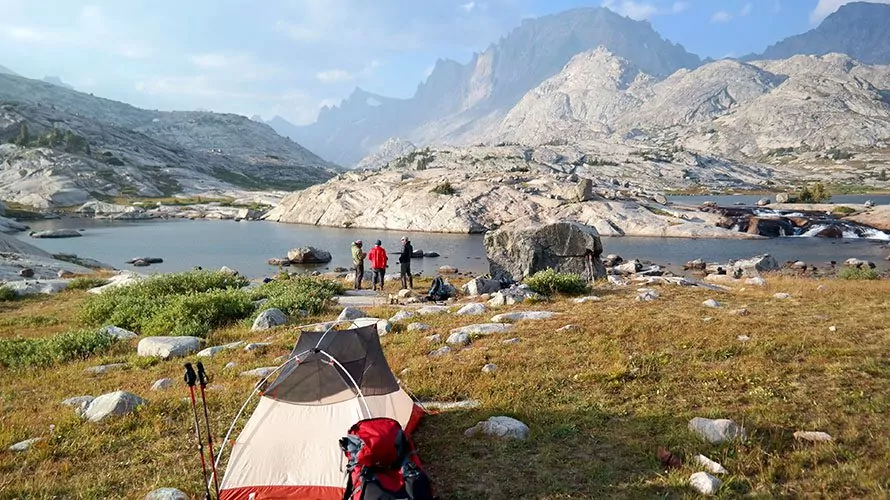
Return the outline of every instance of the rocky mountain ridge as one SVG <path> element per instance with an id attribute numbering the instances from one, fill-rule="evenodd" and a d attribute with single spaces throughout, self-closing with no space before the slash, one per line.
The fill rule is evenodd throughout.
<path id="1" fill-rule="evenodd" d="M 328 180 L 336 171 L 336 166 L 316 156 L 301 146 L 278 135 L 267 125 L 236 115 L 201 112 L 163 112 L 147 110 L 77 92 L 45 82 L 9 75 L 0 75 L 0 143 L 9 143 L 0 148 L 0 198 L 43 208 L 79 204 L 99 196 L 167 196 L 178 193 L 199 193 L 213 191 L 267 189 L 290 189 Z"/>

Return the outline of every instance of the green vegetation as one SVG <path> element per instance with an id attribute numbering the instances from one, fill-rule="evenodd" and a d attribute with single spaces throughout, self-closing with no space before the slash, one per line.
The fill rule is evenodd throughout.
<path id="1" fill-rule="evenodd" d="M 67 289 L 72 290 L 86 290 L 102 286 L 108 283 L 108 280 L 102 278 L 90 277 L 79 277 L 71 280 L 69 283 Z"/>
<path id="2" fill-rule="evenodd" d="M 877 180 L 884 182 L 888 181 L 888 177 L 887 170 L 885 169 L 881 169 L 881 170 L 877 176 Z"/>
<path id="3" fill-rule="evenodd" d="M 450 182 L 446 181 L 446 182 L 439 184 L 432 189 L 431 192 L 441 195 L 453 195 L 457 193 L 456 189 L 452 186 Z"/>
<path id="4" fill-rule="evenodd" d="M 16 299 L 17 295 L 14 290 L 4 285 L 0 287 L 0 301 L 11 301 Z"/>
<path id="5" fill-rule="evenodd" d="M 836 215 L 844 216 L 856 213 L 857 210 L 851 207 L 843 206 L 840 206 L 833 208 L 832 213 Z"/>
<path id="6" fill-rule="evenodd" d="M 84 330 L 65 333 L 47 338 L 32 338 L 0 339 L 0 366 L 7 367 L 21 367 L 44 366 L 56 363 L 61 363 L 76 359 L 82 359 L 95 354 L 103 352 L 110 348 L 117 340 L 114 336 L 101 332 Z"/>
<path id="7" fill-rule="evenodd" d="M 844 268 L 839 271 L 838 276 L 839 278 L 847 280 L 875 280 L 880 277 L 879 273 L 873 269 L 863 268 Z"/>
<path id="8" fill-rule="evenodd" d="M 611 160 L 607 160 L 589 155 L 585 155 L 580 159 L 580 163 L 590 166 L 617 166 L 620 165 L 616 162 Z"/>
<path id="9" fill-rule="evenodd" d="M 31 136 L 27 124 L 28 123 L 21 123 L 19 128 L 19 132 L 14 142 L 16 145 L 24 147 L 29 145 L 31 142 Z"/>
<path id="10" fill-rule="evenodd" d="M 832 147 L 826 152 L 825 156 L 830 159 L 835 160 L 845 160 L 853 158 L 853 154 L 841 149 L 836 147 Z"/>
<path id="11" fill-rule="evenodd" d="M 262 178 L 232 171 L 221 167 L 213 167 L 212 172 L 213 176 L 222 181 L 249 190 L 262 190 L 269 189 L 289 191 L 296 191 L 304 189 L 311 185 L 311 182 L 300 181 L 281 178 L 270 174 L 274 172 L 273 167 L 267 167 L 266 171 L 270 173 L 267 178 Z M 289 170 L 281 168 L 281 172 L 286 175 Z"/>
<path id="12" fill-rule="evenodd" d="M 831 194 L 826 189 L 824 185 L 820 182 L 816 182 L 811 186 L 804 186 L 795 196 L 799 203 L 824 203 L 830 200 Z"/>
<path id="13" fill-rule="evenodd" d="M 524 280 L 524 283 L 528 285 L 530 289 L 540 294 L 549 296 L 555 294 L 577 295 L 585 292 L 589 288 L 586 280 L 579 275 L 572 273 L 562 272 L 558 272 L 552 269 L 547 269 L 538 272 Z"/>
<path id="14" fill-rule="evenodd" d="M 296 277 L 288 279 L 270 281 L 250 291 L 251 299 L 256 300 L 266 299 L 262 307 L 263 309 L 276 308 L 281 310 L 288 315 L 305 314 L 315 315 L 321 313 L 329 303 L 331 298 L 344 292 L 344 288 L 341 283 L 329 280 L 319 280 L 308 277 Z"/>
<path id="15" fill-rule="evenodd" d="M 141 321 L 140 331 L 146 335 L 163 335 L 204 337 L 214 328 L 232 323 L 248 316 L 254 311 L 255 307 L 250 297 L 240 290 L 229 289 L 225 290 L 214 289 L 208 291 L 169 296 L 163 302 L 163 307 L 153 310 L 151 316 Z"/>
<path id="16" fill-rule="evenodd" d="M 674 214 L 662 209 L 645 205 L 643 205 L 643 207 L 652 213 L 656 215 L 662 216 L 665 217 L 675 217 Z"/>

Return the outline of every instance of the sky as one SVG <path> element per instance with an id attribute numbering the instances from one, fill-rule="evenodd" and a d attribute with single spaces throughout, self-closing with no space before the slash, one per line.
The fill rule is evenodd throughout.
<path id="1" fill-rule="evenodd" d="M 338 104 L 357 87 L 391 97 L 410 97 L 427 76 L 438 58 L 450 58 L 465 63 L 526 19 L 577 7 L 604 6 L 631 18 L 648 21 L 664 37 L 703 57 L 733 57 L 761 51 L 782 38 L 807 31 L 848 0 L 249 0 L 96 0 L 85 2 L 70 0 L 0 0 L 0 64 L 28 78 L 57 76 L 78 90 L 150 109 L 208 110 L 269 118 L 278 114 L 299 125 L 313 122 L 322 106 Z"/>

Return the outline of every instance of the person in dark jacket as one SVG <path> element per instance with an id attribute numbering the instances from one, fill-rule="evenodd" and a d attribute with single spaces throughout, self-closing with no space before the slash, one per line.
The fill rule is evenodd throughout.
<path id="1" fill-rule="evenodd" d="M 406 236 L 401 238 L 402 248 L 399 258 L 400 268 L 400 276 L 402 285 L 402 289 L 413 289 L 413 278 L 410 265 L 413 252 L 413 246 Z"/>
<path id="2" fill-rule="evenodd" d="M 354 290 L 360 290 L 364 274 L 364 260 L 366 255 L 362 248 L 363 244 L 362 240 L 357 240 L 352 245 L 351 251 L 352 253 L 352 259 L 355 270 L 354 285 Z"/>

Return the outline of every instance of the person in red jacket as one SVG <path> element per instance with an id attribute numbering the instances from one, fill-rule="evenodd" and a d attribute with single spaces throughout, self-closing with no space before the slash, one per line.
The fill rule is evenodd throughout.
<path id="1" fill-rule="evenodd" d="M 382 242 L 379 240 L 375 240 L 375 245 L 370 251 L 368 256 L 372 269 L 372 282 L 373 290 L 377 290 L 378 282 L 381 292 L 383 289 L 386 268 L 388 267 L 388 256 L 386 252 L 382 247 Z"/>

